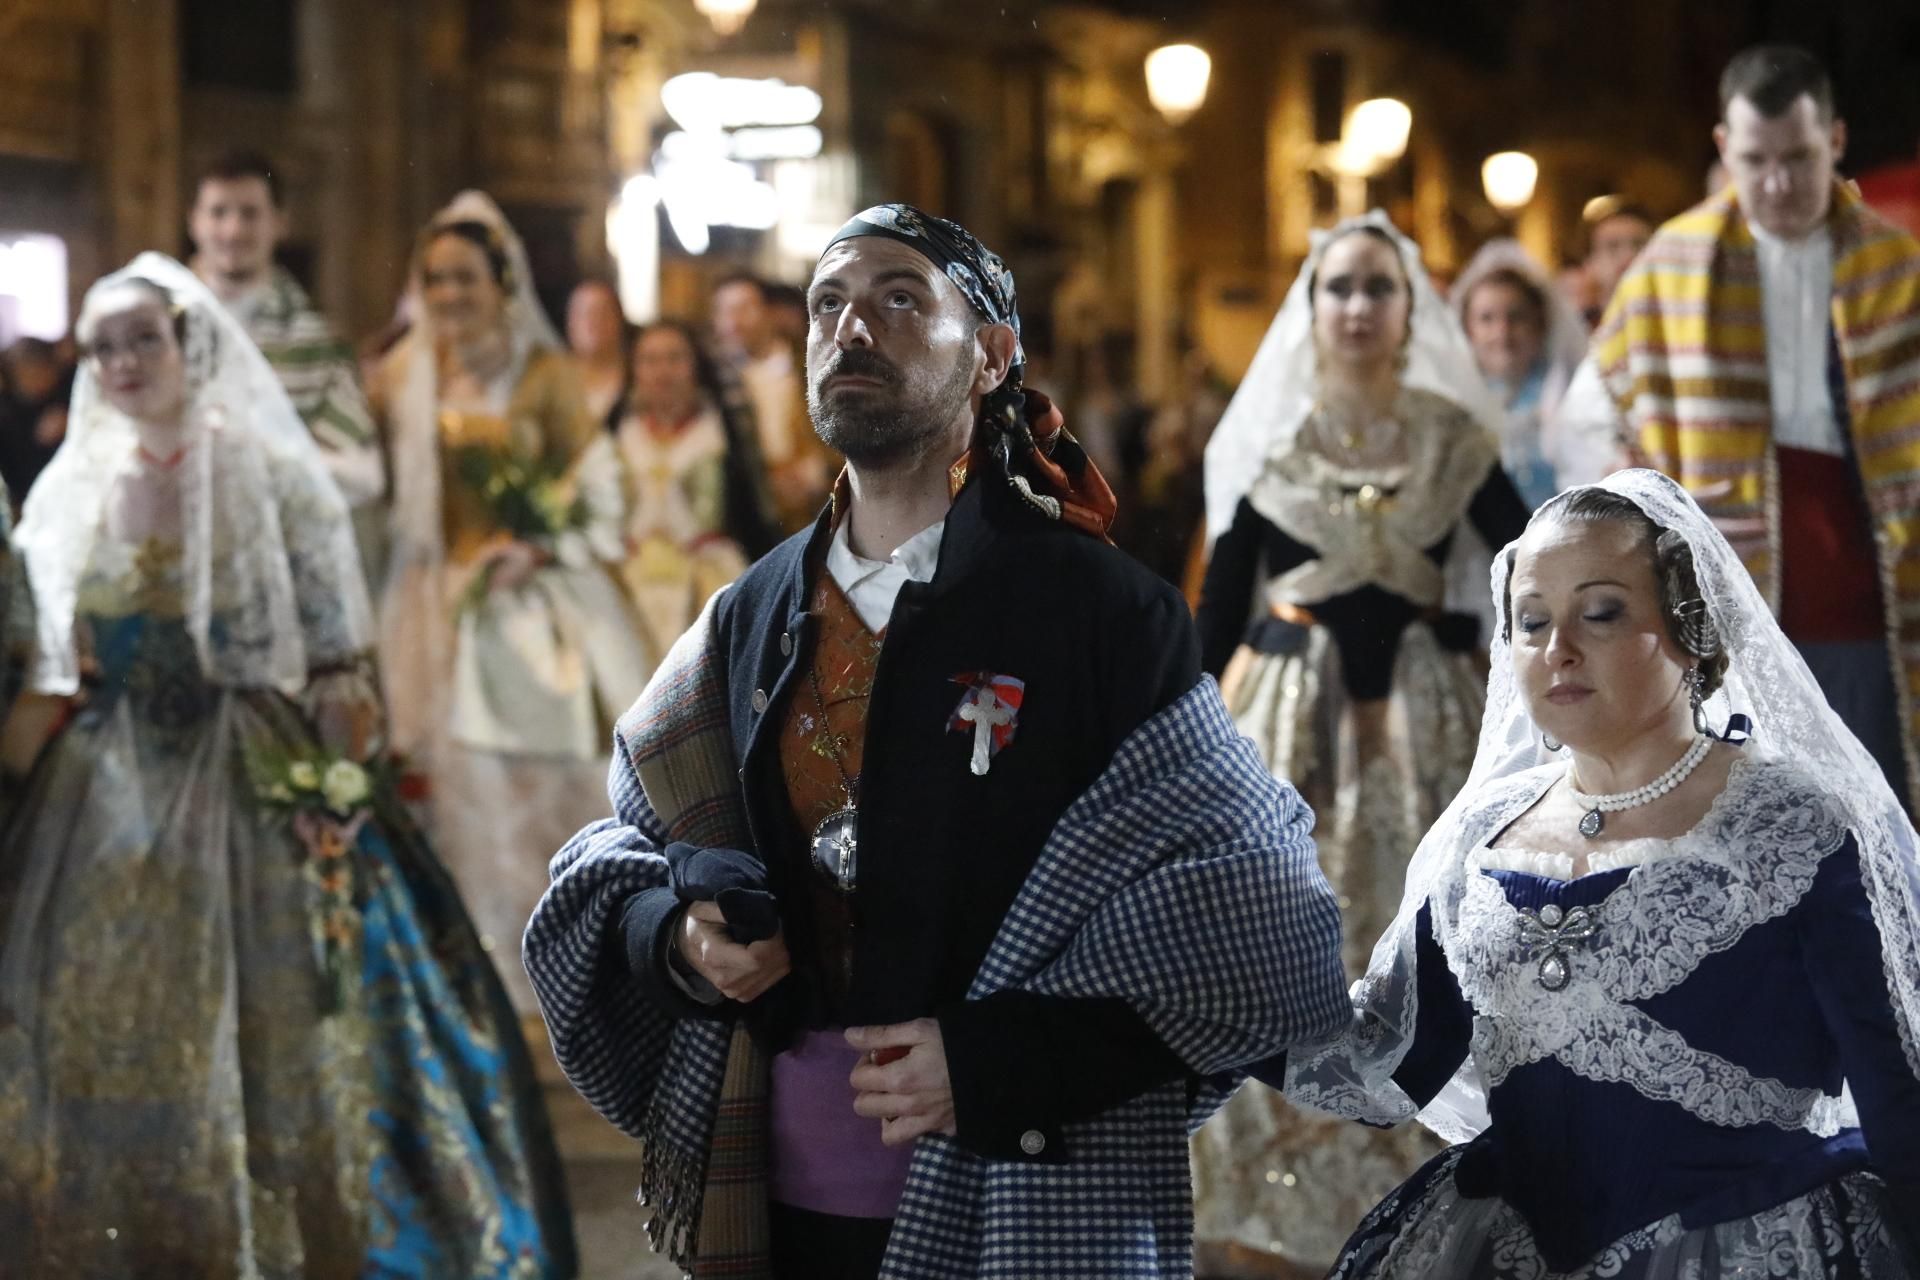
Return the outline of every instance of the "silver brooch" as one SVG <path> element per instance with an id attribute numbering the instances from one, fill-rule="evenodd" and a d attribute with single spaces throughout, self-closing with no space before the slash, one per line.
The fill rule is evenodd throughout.
<path id="1" fill-rule="evenodd" d="M 1536 911 L 1527 908 L 1521 911 L 1521 942 L 1528 950 L 1530 959 L 1538 958 L 1537 977 L 1544 990 L 1557 992 L 1567 986 L 1571 977 L 1567 946 L 1587 942 L 1598 933 L 1598 925 L 1584 906 L 1567 911 L 1555 904 L 1549 904 Z"/>

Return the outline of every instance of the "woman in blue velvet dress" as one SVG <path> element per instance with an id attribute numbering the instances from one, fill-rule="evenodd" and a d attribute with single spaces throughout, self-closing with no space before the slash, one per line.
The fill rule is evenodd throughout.
<path id="1" fill-rule="evenodd" d="M 452 888 L 417 834 L 360 764 L 376 749 L 380 717 L 368 666 L 372 621 L 345 505 L 264 359 L 180 264 L 150 253 L 90 290 L 78 329 L 90 352 L 75 393 L 72 431 L 29 500 L 17 540 L 40 606 L 31 688 L 73 700 L 71 719 L 40 755 L 0 846 L 0 1275 L 83 1277 L 570 1277 L 573 1248 L 555 1154 L 514 1016 Z"/>
<path id="2" fill-rule="evenodd" d="M 1504 611 L 1479 754 L 1468 786 L 1419 848 L 1401 912 L 1354 992 L 1356 1021 L 1335 1043 L 1297 1054 L 1284 1073 L 1290 1099 L 1375 1124 L 1420 1119 L 1456 1142 L 1375 1208 L 1349 1242 L 1333 1274 L 1356 1277 L 1868 1277 L 1920 1276 L 1920 873 L 1914 832 L 1869 757 L 1831 711 L 1727 544 L 1677 484 L 1638 470 L 1554 499 L 1495 565 L 1495 597 Z"/>

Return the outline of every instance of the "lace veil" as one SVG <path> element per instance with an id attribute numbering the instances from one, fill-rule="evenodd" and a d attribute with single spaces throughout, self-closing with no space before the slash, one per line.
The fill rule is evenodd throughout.
<path id="1" fill-rule="evenodd" d="M 1714 725 L 1745 712 L 1754 722 L 1752 741 L 1743 749 L 1756 761 L 1789 761 L 1853 835 L 1881 946 L 1885 978 L 1909 1067 L 1920 1075 L 1920 871 L 1913 828 L 1873 759 L 1832 710 L 1794 646 L 1784 637 L 1751 578 L 1722 536 L 1681 486 L 1655 471 L 1616 472 L 1599 486 L 1631 500 L 1657 524 L 1682 535 L 1691 548 L 1702 594 L 1731 660 L 1729 671 L 1707 708 Z M 1488 697 L 1477 756 L 1466 786 L 1417 847 L 1398 916 L 1375 948 L 1367 973 L 1352 989 L 1355 1020 L 1335 1042 L 1298 1053 L 1288 1067 L 1287 1093 L 1295 1101 L 1340 1115 L 1392 1123 L 1413 1117 L 1417 1107 L 1390 1079 L 1411 1046 L 1417 1011 L 1415 972 L 1416 920 L 1422 905 L 1432 902 L 1435 933 L 1449 951 L 1471 850 L 1498 833 L 1565 765 L 1550 762 L 1512 676 L 1508 640 L 1498 633 L 1493 646 Z M 1419 1117 L 1450 1140 L 1464 1140 L 1486 1126 L 1485 1090 L 1471 1059 Z M 1853 1122 L 1844 1098 L 1816 1108 L 1808 1127 Z M 1495 601 L 1506 596 L 1508 555 L 1496 556 L 1491 583 Z"/>
<path id="2" fill-rule="evenodd" d="M 1204 454 L 1208 538 L 1216 538 L 1230 527 L 1238 503 L 1271 459 L 1285 455 L 1319 399 L 1319 377 L 1313 333 L 1312 284 L 1328 246 L 1349 233 L 1369 228 L 1386 236 L 1397 249 L 1413 294 L 1402 386 L 1430 391 L 1466 409 L 1496 439 L 1505 414 L 1480 375 L 1460 324 L 1425 272 L 1417 245 L 1400 232 L 1382 210 L 1374 211 L 1313 233 L 1310 252 L 1212 437 Z"/>
<path id="3" fill-rule="evenodd" d="M 184 612 L 205 675 L 218 684 L 300 690 L 313 669 L 351 659 L 372 649 L 372 616 L 346 506 L 312 438 L 267 361 L 224 307 L 188 269 L 169 257 L 148 251 L 89 290 L 87 305 L 108 289 L 136 280 L 161 289 L 182 317 L 187 383 L 186 431 L 179 471 Z M 139 471 L 135 424 L 110 403 L 90 362 L 83 362 L 75 380 L 67 437 L 26 500 L 16 543 L 26 563 L 39 616 L 30 685 L 41 692 L 70 695 L 80 685 L 74 628 L 80 583 L 106 530 L 109 498 Z"/>

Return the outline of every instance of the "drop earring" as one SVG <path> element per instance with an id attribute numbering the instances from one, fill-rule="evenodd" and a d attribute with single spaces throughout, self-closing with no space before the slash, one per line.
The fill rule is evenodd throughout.
<path id="1" fill-rule="evenodd" d="M 1705 712 L 1705 693 L 1706 677 L 1697 665 L 1689 668 L 1682 677 L 1687 687 L 1693 722 L 1697 735 L 1712 736 Z"/>

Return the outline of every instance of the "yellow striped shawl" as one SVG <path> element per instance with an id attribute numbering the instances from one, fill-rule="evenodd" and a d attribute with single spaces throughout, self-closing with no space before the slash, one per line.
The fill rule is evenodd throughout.
<path id="1" fill-rule="evenodd" d="M 1664 225 L 1622 280 L 1593 339 L 1593 356 L 1647 464 L 1681 481 L 1723 532 L 1775 608 L 1779 607 L 1777 473 L 1772 441 L 1763 301 L 1755 240 L 1730 188 Z M 1850 188 L 1836 183 L 1830 219 L 1834 264 L 1832 319 L 1845 376 L 1853 446 L 1873 519 L 1905 727 L 1910 787 L 1920 796 L 1913 689 L 1920 686 L 1920 242 L 1876 215 Z"/>

